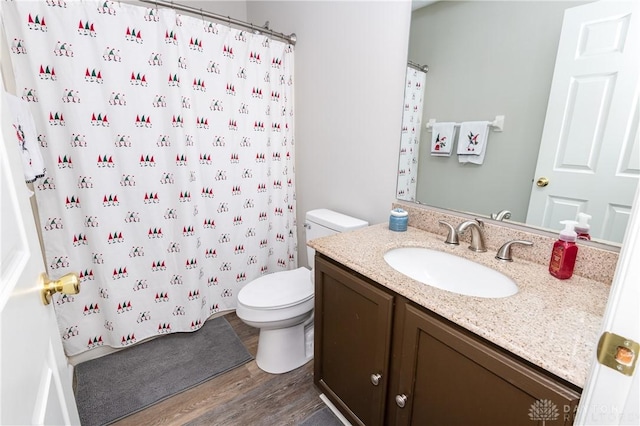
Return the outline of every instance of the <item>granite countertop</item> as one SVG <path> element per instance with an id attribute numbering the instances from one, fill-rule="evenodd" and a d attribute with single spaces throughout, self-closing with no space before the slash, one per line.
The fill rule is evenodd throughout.
<path id="1" fill-rule="evenodd" d="M 391 232 L 386 223 L 354 231 L 316 239 L 309 243 L 310 247 L 416 303 L 569 382 L 583 388 L 594 356 L 610 287 L 600 282 L 575 275 L 567 280 L 559 280 L 550 275 L 545 266 L 516 258 L 511 262 L 501 262 L 495 259 L 493 249 L 483 253 L 471 252 L 463 242 L 458 247 L 444 244 L 444 237 L 411 227 L 405 232 Z M 423 247 L 435 249 L 470 259 L 499 271 L 513 279 L 520 289 L 517 294 L 506 298 L 490 299 L 460 295 L 420 283 L 391 268 L 383 259 L 384 252 L 397 247 Z"/>

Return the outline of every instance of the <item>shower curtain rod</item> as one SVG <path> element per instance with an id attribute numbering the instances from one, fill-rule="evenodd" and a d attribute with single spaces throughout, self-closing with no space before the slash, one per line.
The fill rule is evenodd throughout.
<path id="1" fill-rule="evenodd" d="M 428 65 L 421 65 L 410 60 L 408 60 L 408 66 L 409 66 L 423 72 L 428 73 L 429 69 Z"/>
<path id="2" fill-rule="evenodd" d="M 295 32 L 288 35 L 282 33 L 276 32 L 268 28 L 269 22 L 267 21 L 263 27 L 258 27 L 251 23 L 235 19 L 227 16 L 205 11 L 204 10 L 169 1 L 155 0 L 138 0 L 142 3 L 151 4 L 156 6 L 160 6 L 174 9 L 179 11 L 196 14 L 230 24 L 236 25 L 251 30 L 256 33 L 265 34 L 279 38 L 295 46 L 297 39 Z"/>

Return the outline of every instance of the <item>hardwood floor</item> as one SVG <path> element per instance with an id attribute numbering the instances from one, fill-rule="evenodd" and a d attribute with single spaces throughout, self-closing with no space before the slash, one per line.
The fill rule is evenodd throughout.
<path id="1" fill-rule="evenodd" d="M 259 369 L 254 360 L 246 364 L 197 386 L 114 423 L 117 426 L 164 425 L 240 425 L 244 426 L 263 425 L 297 425 L 311 414 L 324 406 L 319 397 L 319 392 L 313 383 L 313 361 L 291 372 L 278 375 L 269 374 Z M 246 325 L 233 313 L 224 315 L 251 354 L 255 357 L 258 340 L 258 330 Z"/>

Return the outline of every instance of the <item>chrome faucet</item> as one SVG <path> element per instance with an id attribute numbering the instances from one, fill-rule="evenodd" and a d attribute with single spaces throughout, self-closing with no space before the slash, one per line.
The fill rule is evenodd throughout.
<path id="1" fill-rule="evenodd" d="M 511 216 L 511 212 L 508 210 L 501 210 L 500 212 L 496 213 L 492 213 L 489 218 L 496 220 L 501 221 L 505 219 L 509 219 Z"/>
<path id="2" fill-rule="evenodd" d="M 478 252 L 486 252 L 486 248 L 485 243 L 483 232 L 483 222 L 478 219 L 462 222 L 456 229 L 456 233 L 460 235 L 468 228 L 471 228 L 471 243 L 468 249 Z"/>

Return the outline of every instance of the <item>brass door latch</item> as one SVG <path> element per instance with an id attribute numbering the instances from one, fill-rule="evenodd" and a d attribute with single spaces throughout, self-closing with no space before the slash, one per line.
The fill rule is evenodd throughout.
<path id="1" fill-rule="evenodd" d="M 597 358 L 599 363 L 616 370 L 623 374 L 629 376 L 633 375 L 640 350 L 640 344 L 634 341 L 610 332 L 604 332 L 600 338 L 597 349 Z"/>

